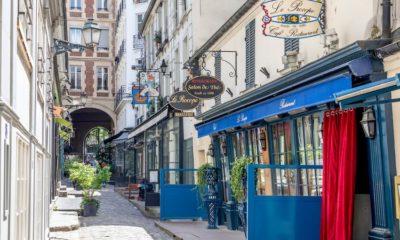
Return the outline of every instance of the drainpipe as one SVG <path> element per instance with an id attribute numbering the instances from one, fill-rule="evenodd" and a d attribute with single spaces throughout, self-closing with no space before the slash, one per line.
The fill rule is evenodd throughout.
<path id="1" fill-rule="evenodd" d="M 383 39 L 387 39 L 391 38 L 391 9 L 392 3 L 391 5 L 391 0 L 383 0 L 382 4 L 382 37 Z"/>

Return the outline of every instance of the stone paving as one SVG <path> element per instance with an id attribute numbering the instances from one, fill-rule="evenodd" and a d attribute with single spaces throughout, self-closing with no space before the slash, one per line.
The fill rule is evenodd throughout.
<path id="1" fill-rule="evenodd" d="M 54 232 L 50 233 L 50 239 L 53 240 L 131 240 L 172 240 L 172 238 L 165 233 L 154 224 L 154 220 L 145 217 L 140 213 L 138 209 L 120 195 L 113 191 L 113 186 L 109 186 L 102 190 L 99 199 L 101 201 L 99 210 L 96 217 L 79 217 L 81 227 L 78 230 L 66 232 Z"/>

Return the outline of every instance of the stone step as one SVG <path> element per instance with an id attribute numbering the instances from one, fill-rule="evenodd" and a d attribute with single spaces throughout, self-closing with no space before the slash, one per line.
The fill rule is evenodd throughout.
<path id="1" fill-rule="evenodd" d="M 69 231 L 77 230 L 80 226 L 79 222 L 78 215 L 76 212 L 64 211 L 52 211 L 50 215 L 50 224 L 49 229 L 50 227 L 50 232 Z"/>

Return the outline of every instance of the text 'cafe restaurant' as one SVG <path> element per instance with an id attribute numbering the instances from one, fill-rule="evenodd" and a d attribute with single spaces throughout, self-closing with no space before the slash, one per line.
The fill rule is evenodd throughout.
<path id="1" fill-rule="evenodd" d="M 214 147 L 215 165 L 221 169 L 219 194 L 224 203 L 222 208 L 224 213 L 233 200 L 229 184 L 230 167 L 235 159 L 244 155 L 252 158 L 256 164 L 248 166 L 247 185 L 247 227 L 248 239 L 328 239 L 327 236 L 336 236 L 331 239 L 399 239 L 397 221 L 395 217 L 394 193 L 393 180 L 396 173 L 394 165 L 393 126 L 391 115 L 391 104 L 379 104 L 389 98 L 387 93 L 391 88 L 376 92 L 374 89 L 385 81 L 399 88 L 399 79 L 385 79 L 382 62 L 375 56 L 375 49 L 385 43 L 378 41 L 363 41 L 355 43 L 244 95 L 218 106 L 198 116 L 203 121 L 196 125 L 198 137 L 211 136 Z M 371 93 L 363 94 L 369 88 Z"/>

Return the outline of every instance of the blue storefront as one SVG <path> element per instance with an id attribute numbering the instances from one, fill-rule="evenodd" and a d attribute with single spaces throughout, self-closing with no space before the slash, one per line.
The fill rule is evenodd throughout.
<path id="1" fill-rule="evenodd" d="M 198 137 L 211 136 L 213 143 L 215 165 L 221 170 L 219 192 L 223 205 L 219 218 L 220 224 L 225 224 L 234 229 L 238 220 L 235 214 L 236 203 L 232 196 L 230 186 L 230 168 L 235 159 L 242 156 L 250 156 L 256 163 L 248 168 L 247 220 L 248 239 L 320 239 L 323 174 L 326 169 L 323 163 L 323 140 L 329 140 L 323 121 L 328 113 L 342 115 L 335 100 L 336 93 L 349 91 L 360 86 L 385 78 L 381 62 L 374 55 L 374 50 L 381 42 L 358 42 L 308 65 L 301 69 L 282 77 L 251 92 L 214 108 L 197 117 L 203 121 L 196 125 Z M 376 138 L 366 139 L 359 123 L 363 114 L 363 109 L 354 109 L 354 117 L 357 123 L 354 139 L 355 144 L 347 147 L 356 149 L 354 159 L 354 186 L 350 191 L 354 197 L 354 211 L 348 214 L 354 215 L 352 224 L 353 239 L 394 239 L 398 236 L 393 207 L 393 196 L 391 180 L 394 175 L 394 159 L 390 156 L 394 148 L 386 143 L 394 136 L 390 136 L 391 123 L 386 120 L 390 110 L 387 106 L 376 106 L 377 129 Z"/>

